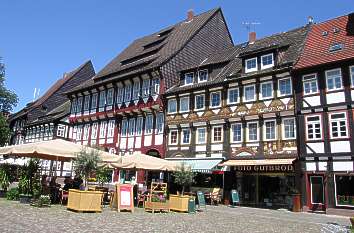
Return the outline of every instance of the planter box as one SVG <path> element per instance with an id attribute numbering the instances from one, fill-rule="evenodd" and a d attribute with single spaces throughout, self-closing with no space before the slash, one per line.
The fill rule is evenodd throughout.
<path id="1" fill-rule="evenodd" d="M 103 193 L 98 191 L 83 191 L 70 189 L 69 191 L 67 209 L 78 211 L 80 211 L 101 212 L 102 210 L 101 202 L 102 202 Z"/>
<path id="2" fill-rule="evenodd" d="M 29 204 L 31 203 L 32 195 L 22 194 L 20 194 L 19 197 L 19 202 L 23 204 Z"/>
<path id="3" fill-rule="evenodd" d="M 153 212 L 154 214 L 155 210 L 160 211 L 165 211 L 169 212 L 170 210 L 169 203 L 168 201 L 164 202 L 155 202 L 145 201 L 144 205 L 145 211 L 149 210 Z"/>
<path id="4" fill-rule="evenodd" d="M 188 208 L 189 198 L 195 198 L 190 196 L 184 195 L 185 196 L 174 195 L 170 195 L 169 203 L 170 205 L 170 210 L 185 212 L 188 212 Z"/>

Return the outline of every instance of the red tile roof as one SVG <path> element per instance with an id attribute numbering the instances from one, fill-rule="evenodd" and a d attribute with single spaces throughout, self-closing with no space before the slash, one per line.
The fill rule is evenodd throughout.
<path id="1" fill-rule="evenodd" d="M 348 15 L 342 16 L 317 24 L 312 25 L 311 29 L 307 36 L 303 52 L 295 66 L 295 69 L 300 69 L 333 62 L 354 58 L 354 13 Z M 343 46 L 341 50 L 334 51 L 330 51 L 330 47 L 335 44 L 342 44 Z"/>

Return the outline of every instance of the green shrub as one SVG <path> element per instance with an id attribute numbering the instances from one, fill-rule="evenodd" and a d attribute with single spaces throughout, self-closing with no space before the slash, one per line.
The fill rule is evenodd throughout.
<path id="1" fill-rule="evenodd" d="M 6 194 L 7 201 L 8 200 L 18 200 L 19 196 L 19 189 L 17 188 L 11 188 Z"/>

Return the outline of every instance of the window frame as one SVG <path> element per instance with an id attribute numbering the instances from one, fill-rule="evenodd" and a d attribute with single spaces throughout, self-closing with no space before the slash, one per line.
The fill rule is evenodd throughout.
<path id="1" fill-rule="evenodd" d="M 258 142 L 260 140 L 259 135 L 260 137 L 259 132 L 259 122 L 257 121 L 249 121 L 251 122 L 247 122 L 246 125 L 247 125 L 246 132 L 246 141 L 249 142 Z M 256 124 L 257 126 L 257 132 L 256 130 L 257 134 L 256 133 L 257 138 L 255 140 L 251 140 L 250 138 L 250 134 L 249 125 L 252 124 Z"/>
<path id="2" fill-rule="evenodd" d="M 293 117 L 285 117 L 287 118 L 282 118 L 282 138 L 286 140 L 296 139 L 297 132 L 296 131 L 296 119 Z M 294 122 L 294 137 L 286 137 L 285 122 L 287 120 L 293 120 Z"/>
<path id="3" fill-rule="evenodd" d="M 194 72 L 187 72 L 189 73 L 185 73 L 183 77 L 184 77 L 183 82 L 183 86 L 193 85 L 194 81 Z M 186 82 L 187 78 L 186 80 L 187 75 L 191 75 L 190 74 L 192 75 L 192 82 L 190 83 L 186 83 Z"/>
<path id="4" fill-rule="evenodd" d="M 274 55 L 273 53 L 269 53 L 269 54 L 262 55 L 261 58 L 261 63 L 260 61 L 261 65 L 261 70 L 270 68 L 274 66 Z M 265 56 L 271 56 L 272 58 L 272 63 L 267 65 L 263 65 L 263 57 L 267 57 Z"/>
<path id="5" fill-rule="evenodd" d="M 194 110 L 196 111 L 205 110 L 205 94 L 196 94 L 194 97 L 195 102 L 194 105 Z M 198 96 L 203 96 L 203 107 L 201 108 L 197 108 L 198 104 L 197 105 L 198 101 L 197 103 L 197 97 L 200 97 Z"/>
<path id="6" fill-rule="evenodd" d="M 132 99 L 132 84 L 130 83 L 128 84 L 126 84 L 124 88 L 124 102 L 128 102 L 129 103 Z"/>
<path id="7" fill-rule="evenodd" d="M 252 57 L 254 58 L 245 59 L 245 73 L 248 73 L 253 72 L 258 70 L 258 61 L 257 57 Z M 256 62 L 256 66 L 252 68 L 249 69 L 247 66 L 247 62 L 252 60 L 255 60 Z"/>
<path id="8" fill-rule="evenodd" d="M 117 104 L 120 104 L 124 102 L 124 92 L 125 88 L 123 86 L 119 86 L 118 85 L 116 98 Z"/>
<path id="9" fill-rule="evenodd" d="M 99 92 L 99 99 L 98 104 L 99 108 L 101 108 L 105 107 L 106 103 L 106 90 L 103 90 Z"/>
<path id="10" fill-rule="evenodd" d="M 145 127 L 144 131 L 145 135 L 149 135 L 153 134 L 153 128 L 154 118 L 152 114 L 147 114 L 145 118 Z M 149 127 L 148 123 L 148 119 L 151 119 L 151 127 L 149 130 L 148 125 Z"/>
<path id="11" fill-rule="evenodd" d="M 329 92 L 341 90 L 343 90 L 343 77 L 341 68 L 337 68 L 328 70 L 325 71 L 326 85 L 326 91 Z M 341 83 L 341 87 L 339 88 L 335 87 L 335 81 L 334 83 L 334 87 L 333 89 L 329 89 L 328 86 L 328 73 L 332 71 L 337 71 L 335 70 L 339 70 L 340 78 L 341 82 L 339 83 Z"/>
<path id="12" fill-rule="evenodd" d="M 221 91 L 213 91 L 209 93 L 210 97 L 209 95 L 210 104 L 209 102 L 209 108 L 212 109 L 216 108 L 220 108 L 222 104 L 222 98 Z M 213 106 L 212 98 L 213 94 L 216 94 L 214 93 L 218 93 L 219 97 L 219 105 L 215 106 Z"/>
<path id="13" fill-rule="evenodd" d="M 57 133 L 55 134 L 59 137 L 65 137 L 65 127 L 66 129 L 65 125 L 59 124 L 57 128 Z M 28 137 L 31 138 L 31 137 L 32 136 Z"/>
<path id="14" fill-rule="evenodd" d="M 277 138 L 278 134 L 277 136 L 277 123 L 275 119 L 270 119 L 268 120 L 264 120 L 263 129 L 263 133 L 264 137 L 263 140 L 266 141 L 273 141 L 277 140 L 278 136 Z M 268 139 L 267 136 L 267 128 L 266 123 L 268 123 L 269 122 L 273 122 L 274 124 L 274 138 Z"/>
<path id="15" fill-rule="evenodd" d="M 83 108 L 84 112 L 87 111 L 91 110 L 90 109 L 90 101 L 91 103 L 90 95 L 84 95 L 84 103 L 83 107 L 84 106 Z"/>
<path id="16" fill-rule="evenodd" d="M 173 99 L 168 99 L 167 104 L 167 113 L 169 114 L 173 114 L 177 113 L 177 99 L 175 98 L 171 98 Z M 170 111 L 170 104 L 171 106 L 170 102 L 171 102 L 174 101 L 175 103 L 175 111 L 171 112 L 173 111 Z"/>
<path id="17" fill-rule="evenodd" d="M 309 95 L 318 94 L 319 92 L 318 80 L 317 73 L 310 73 L 312 74 L 307 74 L 302 76 L 303 91 L 303 95 L 305 96 Z M 316 92 L 312 92 L 312 88 L 310 88 L 310 92 L 308 93 L 305 92 L 305 78 L 310 77 L 313 76 L 315 77 L 310 80 L 315 79 L 316 83 L 316 87 L 317 91 Z"/>
<path id="18" fill-rule="evenodd" d="M 169 145 L 178 145 L 178 130 L 176 129 L 172 129 L 174 130 L 170 130 L 169 135 Z M 172 143 L 172 133 L 175 132 L 176 134 L 176 142 L 174 143 Z"/>
<path id="19" fill-rule="evenodd" d="M 136 131 L 135 135 L 137 136 L 141 136 L 143 132 L 143 122 L 144 118 L 142 116 L 138 116 L 136 119 Z"/>
<path id="20" fill-rule="evenodd" d="M 179 101 L 180 103 L 179 108 L 179 112 L 181 113 L 185 113 L 190 111 L 190 96 L 184 96 L 180 97 Z M 186 100 L 187 98 L 187 108 L 184 110 L 182 110 L 182 100 Z"/>
<path id="21" fill-rule="evenodd" d="M 83 128 L 83 135 L 82 140 L 84 141 L 88 141 L 89 138 L 90 124 L 85 124 Z"/>
<path id="22" fill-rule="evenodd" d="M 160 112 L 156 114 L 156 134 L 159 134 L 164 132 L 164 116 L 163 112 Z"/>
<path id="23" fill-rule="evenodd" d="M 128 136 L 128 132 L 129 124 L 128 119 L 123 119 L 121 122 L 121 137 L 126 137 Z"/>
<path id="24" fill-rule="evenodd" d="M 243 131 L 243 127 L 242 123 L 232 123 L 230 129 L 231 129 L 230 132 L 231 133 L 230 137 L 230 141 L 233 143 L 241 143 L 243 140 L 243 136 L 244 132 Z M 240 137 L 241 137 L 239 141 L 235 141 L 234 138 L 235 135 L 234 130 L 234 126 L 235 126 L 237 125 L 241 126 L 241 133 Z"/>
<path id="25" fill-rule="evenodd" d="M 354 87 L 354 65 L 349 67 L 350 79 L 351 83 L 351 87 Z"/>
<path id="26" fill-rule="evenodd" d="M 130 118 L 128 122 L 128 137 L 130 137 L 135 136 L 136 128 L 136 119 L 134 118 Z"/>
<path id="27" fill-rule="evenodd" d="M 76 111 L 77 113 L 81 113 L 83 109 L 83 96 L 79 96 L 81 97 L 77 98 L 77 104 Z"/>
<path id="28" fill-rule="evenodd" d="M 105 139 L 107 135 L 107 121 L 101 121 L 100 126 L 99 139 Z M 103 134 L 102 136 L 102 129 L 104 129 Z"/>
<path id="29" fill-rule="evenodd" d="M 133 83 L 133 94 L 132 99 L 134 100 L 138 100 L 140 96 L 140 81 L 136 81 L 136 79 Z"/>
<path id="30" fill-rule="evenodd" d="M 182 128 L 181 131 L 181 145 L 189 145 L 191 142 L 191 129 L 189 128 Z M 184 142 L 185 131 L 186 131 L 190 132 L 188 134 L 188 142 Z"/>
<path id="31" fill-rule="evenodd" d="M 260 83 L 260 92 L 259 99 L 261 100 L 265 100 L 274 98 L 274 87 L 272 79 L 271 81 L 267 81 L 263 82 Z M 262 90 L 263 85 L 268 85 L 266 84 L 271 84 L 271 96 L 267 97 L 263 97 L 263 88 Z"/>
<path id="32" fill-rule="evenodd" d="M 97 135 L 98 129 L 98 122 L 94 122 L 91 127 L 91 140 L 97 140 L 97 136 L 99 135 Z"/>
<path id="33" fill-rule="evenodd" d="M 243 88 L 243 102 L 252 102 L 256 101 L 257 97 L 256 88 L 256 84 L 248 84 L 250 85 L 245 85 Z M 254 90 L 254 95 L 252 96 L 254 96 L 252 100 L 246 100 L 246 89 L 247 87 L 251 87 L 252 86 Z"/>
<path id="34" fill-rule="evenodd" d="M 196 130 L 196 144 L 200 145 L 201 144 L 206 144 L 207 142 L 207 128 L 205 127 L 198 127 Z M 199 139 L 199 136 L 200 134 L 199 130 L 204 130 L 204 140 L 202 143 Z"/>
<path id="35" fill-rule="evenodd" d="M 293 89 L 292 85 L 293 86 L 292 82 L 292 78 L 290 77 L 286 77 L 278 79 L 278 96 L 280 97 L 289 96 L 293 94 L 292 87 Z M 290 93 L 286 94 L 281 94 L 280 86 L 280 82 L 283 80 L 286 80 L 287 78 L 290 82 Z"/>
<path id="36" fill-rule="evenodd" d="M 212 143 L 222 143 L 223 141 L 223 126 L 221 125 L 214 125 L 216 126 L 212 126 L 212 133 L 211 137 L 212 135 L 211 139 Z M 220 131 L 221 135 L 220 136 L 220 140 L 215 140 L 215 129 L 217 128 L 221 128 L 221 133 Z"/>
<path id="37" fill-rule="evenodd" d="M 148 97 L 150 94 L 150 79 L 143 79 L 142 88 L 142 96 L 144 97 Z"/>
<path id="38" fill-rule="evenodd" d="M 305 116 L 305 126 L 306 140 L 308 141 L 312 141 L 323 140 L 323 132 L 322 128 L 323 126 L 322 119 L 322 115 L 320 114 L 317 114 L 313 115 L 309 115 Z M 319 118 L 318 122 L 319 120 L 320 125 L 319 130 L 320 128 L 320 133 L 321 137 L 319 138 L 311 138 L 310 140 L 308 133 L 308 121 L 309 123 L 308 118 L 310 117 L 319 117 Z M 316 135 L 315 133 L 314 135 Z"/>
<path id="39" fill-rule="evenodd" d="M 347 113 L 346 111 L 337 111 L 339 112 L 334 112 L 328 113 L 328 117 L 329 129 L 330 139 L 345 139 L 349 138 L 348 122 L 348 118 Z M 344 114 L 344 118 L 340 118 L 341 120 L 345 122 L 345 129 L 346 136 L 339 136 L 341 132 L 340 130 L 340 126 L 338 126 L 339 131 L 338 132 L 338 136 L 336 137 L 333 136 L 332 126 L 332 122 L 337 122 L 341 121 L 337 119 L 333 120 L 332 119 L 332 115 L 336 115 L 339 114 Z"/>
<path id="40" fill-rule="evenodd" d="M 113 105 L 114 101 L 114 88 L 109 88 L 108 90 L 107 88 L 106 101 L 106 105 L 110 105 L 109 106 Z"/>
<path id="41" fill-rule="evenodd" d="M 113 138 L 114 136 L 115 120 L 110 120 L 108 121 L 107 132 L 107 138 Z"/>
<path id="42" fill-rule="evenodd" d="M 240 94 L 239 87 L 232 87 L 234 88 L 229 88 L 227 91 L 227 102 L 228 106 L 230 104 L 236 104 L 240 102 Z M 230 99 L 230 92 L 235 90 L 236 90 L 237 90 L 238 94 L 237 97 L 237 101 L 235 102 L 231 102 Z"/>
<path id="43" fill-rule="evenodd" d="M 198 83 L 200 83 L 207 82 L 209 78 L 209 76 L 208 69 L 202 69 L 204 70 L 199 70 L 198 73 Z M 206 73 L 206 80 L 202 80 L 201 81 L 200 76 L 201 78 L 200 73 L 204 72 Z"/>

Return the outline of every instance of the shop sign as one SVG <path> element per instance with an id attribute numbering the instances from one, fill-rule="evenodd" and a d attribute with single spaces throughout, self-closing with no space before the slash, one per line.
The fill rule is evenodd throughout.
<path id="1" fill-rule="evenodd" d="M 294 166 L 292 165 L 247 165 L 243 166 L 236 166 L 236 171 L 251 172 L 293 172 L 294 170 Z"/>

